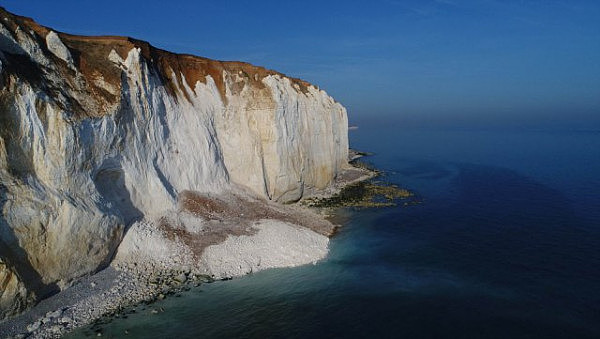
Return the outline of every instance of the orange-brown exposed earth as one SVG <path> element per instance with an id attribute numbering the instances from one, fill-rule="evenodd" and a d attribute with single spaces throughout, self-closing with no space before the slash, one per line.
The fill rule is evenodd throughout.
<path id="1" fill-rule="evenodd" d="M 75 65 L 84 77 L 89 90 L 93 93 L 101 95 L 107 102 L 112 103 L 120 99 L 94 83 L 100 77 L 105 81 L 116 88 L 121 89 L 121 69 L 114 64 L 108 57 L 113 49 L 123 59 L 127 58 L 128 52 L 134 48 L 139 48 L 142 56 L 152 70 L 158 74 L 171 94 L 175 93 L 177 88 L 184 88 L 184 80 L 191 89 L 199 81 L 205 83 L 207 76 L 211 76 L 215 83 L 224 102 L 226 102 L 226 89 L 223 71 L 245 77 L 250 85 L 261 90 L 265 86 L 261 81 L 265 76 L 278 74 L 287 77 L 300 90 L 306 93 L 309 83 L 300 79 L 291 78 L 275 71 L 243 62 L 233 61 L 220 61 L 187 54 L 177 54 L 154 47 L 148 42 L 129 37 L 115 36 L 82 36 L 56 32 L 73 57 Z M 19 29 L 25 26 L 38 41 L 43 41 L 51 29 L 36 23 L 33 19 L 12 14 L 0 6 L 0 16 L 4 25 L 15 38 Z M 65 79 L 74 78 L 74 72 L 67 67 L 63 67 L 61 71 Z M 37 81 L 42 70 L 38 70 L 37 74 L 30 74 L 29 79 L 31 83 Z M 42 52 L 48 57 L 58 59 L 46 49 Z M 18 71 L 25 71 L 25 66 Z M 39 46 L 46 46 L 43 42 Z M 8 56 L 14 58 L 19 56 Z"/>

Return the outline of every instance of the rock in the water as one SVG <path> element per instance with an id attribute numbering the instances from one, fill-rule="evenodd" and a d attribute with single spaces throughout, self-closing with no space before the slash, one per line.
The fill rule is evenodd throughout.
<path id="1" fill-rule="evenodd" d="M 68 317 L 63 317 L 59 319 L 59 323 L 64 324 L 68 324 L 72 322 L 72 318 Z"/>
<path id="2" fill-rule="evenodd" d="M 176 279 L 174 280 L 180 283 L 185 283 L 187 281 L 187 277 L 184 273 L 180 273 L 182 274 L 178 274 L 174 279 Z"/>
<path id="3" fill-rule="evenodd" d="M 60 310 L 51 311 L 53 312 L 48 312 L 46 315 L 47 318 L 56 318 L 62 315 L 63 312 L 62 309 L 58 309 Z"/>
<path id="4" fill-rule="evenodd" d="M 42 323 L 40 322 L 42 321 L 37 321 L 33 323 L 28 325 L 26 328 L 28 332 L 34 332 L 39 329 Z"/>

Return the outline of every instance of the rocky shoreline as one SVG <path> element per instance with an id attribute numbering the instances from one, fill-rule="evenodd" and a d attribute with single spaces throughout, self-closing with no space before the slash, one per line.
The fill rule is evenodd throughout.
<path id="1" fill-rule="evenodd" d="M 112 265 L 97 273 L 80 280 L 75 284 L 62 292 L 42 301 L 32 309 L 12 319 L 0 324 L 1 338 L 57 338 L 77 328 L 88 325 L 104 317 L 111 317 L 119 315 L 126 308 L 143 303 L 147 304 L 179 291 L 201 283 L 213 281 L 210 277 L 191 274 L 183 270 L 173 270 L 162 267 L 121 266 L 117 267 Z"/>
<path id="2" fill-rule="evenodd" d="M 296 266 L 316 262 L 327 255 L 328 237 L 335 232 L 336 227 L 316 212 L 321 211 L 302 204 L 281 205 L 238 193 L 207 198 L 193 196 L 195 205 L 183 204 L 179 211 L 155 221 L 144 220 L 134 223 L 129 229 L 111 265 L 96 274 L 78 280 L 72 286 L 45 300 L 26 312 L 0 324 L 0 338 L 55 338 L 108 317 L 127 316 L 123 312 L 135 311 L 137 305 L 148 304 L 197 285 L 218 279 L 224 280 L 269 268 Z M 377 173 L 362 168 L 350 167 L 326 190 L 307 192 L 308 199 L 318 199 L 337 195 L 344 187 L 372 178 Z M 160 309 L 151 309 L 150 312 L 159 313 Z M 206 203 L 206 210 L 200 207 Z"/>

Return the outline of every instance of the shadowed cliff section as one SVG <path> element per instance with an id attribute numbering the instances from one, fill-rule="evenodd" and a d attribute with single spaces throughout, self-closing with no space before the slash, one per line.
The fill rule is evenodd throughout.
<path id="1" fill-rule="evenodd" d="M 13 229 L 7 225 L 3 212 L 0 216 L 0 320 L 6 316 L 14 315 L 32 305 L 37 298 L 42 298 L 59 290 L 57 285 L 53 283 L 49 284 L 45 284 L 42 278 L 32 265 L 25 250 L 21 247 Z M 0 182 L 0 211 L 2 211 L 4 206 L 9 200 L 6 187 Z"/>

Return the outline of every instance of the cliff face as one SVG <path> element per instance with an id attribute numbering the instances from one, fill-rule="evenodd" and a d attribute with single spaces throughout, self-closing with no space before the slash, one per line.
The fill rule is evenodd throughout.
<path id="1" fill-rule="evenodd" d="M 21 310 L 35 300 L 61 288 L 74 278 L 95 271 L 108 263 L 122 238 L 126 225 L 138 218 L 155 218 L 176 206 L 178 193 L 184 191 L 219 192 L 235 185 L 245 186 L 256 195 L 281 202 L 298 200 L 309 189 L 326 187 L 347 164 L 347 119 L 345 109 L 324 92 L 305 82 L 245 63 L 216 61 L 188 55 L 178 55 L 157 49 L 145 42 L 123 37 L 84 37 L 55 32 L 26 18 L 16 16 L 0 10 L 0 319 Z"/>

